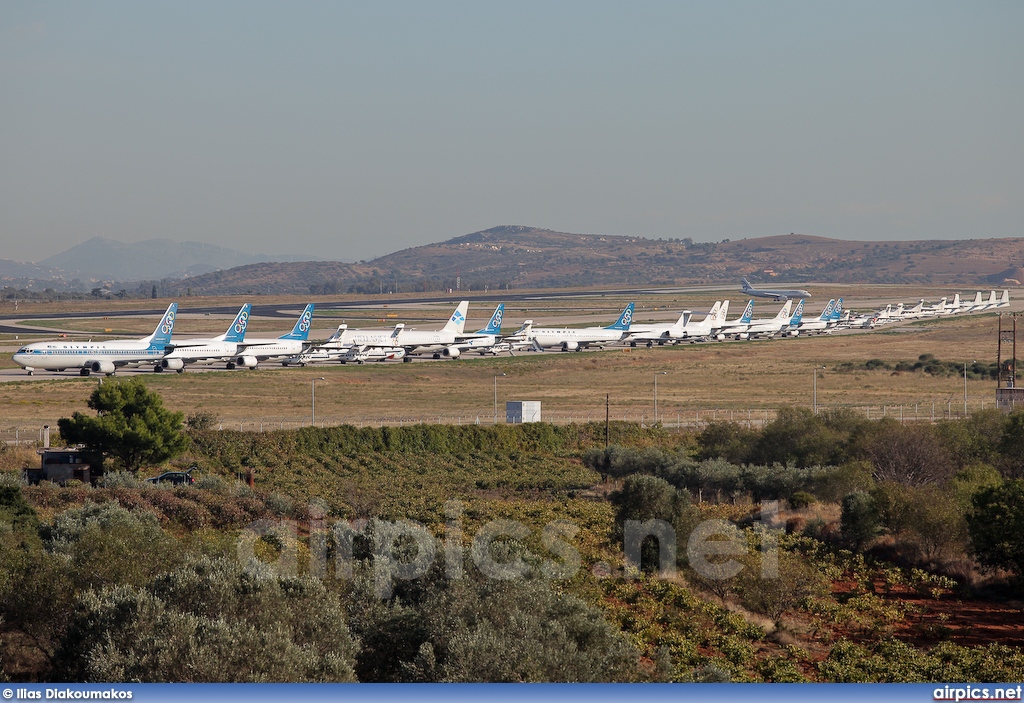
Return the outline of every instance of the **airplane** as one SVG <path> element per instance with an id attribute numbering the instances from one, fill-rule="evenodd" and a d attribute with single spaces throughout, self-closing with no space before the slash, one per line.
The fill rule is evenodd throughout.
<path id="1" fill-rule="evenodd" d="M 1008 289 L 1004 289 L 1000 298 L 994 307 L 999 308 L 1009 307 L 1010 305 L 1009 293 Z"/>
<path id="2" fill-rule="evenodd" d="M 238 355 L 234 362 L 236 367 L 251 368 L 256 368 L 260 361 L 277 360 L 291 357 L 300 354 L 306 346 L 315 304 L 309 303 L 305 308 L 290 332 L 277 338 L 263 339 L 258 338 L 254 339 L 250 338 L 239 344 L 236 353 Z"/>
<path id="3" fill-rule="evenodd" d="M 411 361 L 409 354 L 433 352 L 435 358 L 440 358 L 441 350 L 455 343 L 463 335 L 469 301 L 461 301 L 443 328 L 436 331 L 407 330 L 402 322 L 391 329 L 376 330 L 372 329 L 349 329 L 346 324 L 339 325 L 337 332 L 324 342 L 310 348 L 309 352 L 346 351 L 351 348 L 359 350 L 382 347 L 403 347 L 406 353 L 402 361 Z"/>
<path id="4" fill-rule="evenodd" d="M 783 301 L 792 298 L 806 298 L 811 297 L 811 293 L 805 290 L 796 289 L 792 290 L 756 289 L 751 286 L 747 279 L 742 278 L 742 292 L 747 295 L 768 298 L 778 301 Z"/>
<path id="5" fill-rule="evenodd" d="M 441 350 L 441 356 L 449 358 L 458 358 L 463 352 L 474 351 L 482 356 L 489 353 L 496 355 L 501 351 L 505 350 L 504 346 L 509 346 L 508 351 L 512 352 L 511 345 L 505 345 L 498 349 L 504 312 L 504 303 L 499 303 L 485 327 L 473 333 L 458 338 L 455 344 L 448 346 Z"/>
<path id="6" fill-rule="evenodd" d="M 396 327 L 398 334 L 392 346 L 401 346 L 406 350 L 406 354 L 403 358 L 403 362 L 411 362 L 410 354 L 431 353 L 434 359 L 441 359 L 441 351 L 445 348 L 451 346 L 464 335 L 464 331 L 469 302 L 465 300 L 460 302 L 446 324 L 441 330 L 431 331 L 412 330 Z"/>
<path id="7" fill-rule="evenodd" d="M 624 309 L 614 324 L 605 327 L 569 328 L 535 328 L 525 323 L 521 330 L 505 339 L 511 342 L 532 342 L 535 349 L 561 348 L 562 351 L 576 351 L 593 346 L 600 347 L 620 341 L 628 334 L 633 316 L 634 303 L 630 302 Z"/>
<path id="8" fill-rule="evenodd" d="M 245 303 L 225 332 L 217 337 L 187 339 L 176 343 L 172 340 L 167 347 L 168 351 L 155 367 L 156 371 L 171 370 L 182 373 L 187 364 L 210 364 L 220 361 L 226 361 L 226 368 L 231 369 L 235 368 L 235 358 L 244 339 L 252 304 Z"/>
<path id="9" fill-rule="evenodd" d="M 719 331 L 717 339 L 722 342 L 728 335 L 744 332 L 748 328 L 752 318 L 754 306 L 754 302 L 751 298 L 748 302 L 740 318 L 731 322 L 725 321 Z"/>
<path id="10" fill-rule="evenodd" d="M 636 347 L 637 342 L 646 342 L 650 348 L 656 340 L 661 346 L 669 339 L 671 330 L 680 330 L 688 323 L 692 316 L 692 310 L 683 310 L 676 322 L 669 324 L 654 325 L 650 324 L 640 325 L 631 325 L 629 334 L 624 338 L 623 342 L 628 342 L 631 347 Z M 717 312 L 720 303 L 716 302 L 713 312 Z"/>
<path id="11" fill-rule="evenodd" d="M 177 311 L 177 303 L 170 303 L 153 333 L 141 339 L 125 339 L 100 342 L 84 342 L 62 341 L 33 343 L 19 349 L 12 357 L 14 362 L 25 369 L 30 377 L 36 369 L 63 371 L 69 368 L 77 368 L 83 377 L 98 372 L 112 377 L 119 367 L 139 365 L 150 362 L 159 362 L 166 352 L 166 347 L 170 342 Z"/>
<path id="12" fill-rule="evenodd" d="M 678 321 L 673 325 L 658 327 L 652 327 L 645 331 L 634 333 L 632 329 L 627 341 L 631 342 L 630 346 L 635 347 L 637 342 L 646 342 L 648 347 L 652 347 L 654 342 L 663 345 L 667 343 L 677 344 L 682 341 L 687 340 L 694 341 L 698 338 L 712 336 L 721 326 L 727 314 L 729 300 L 723 303 L 717 300 L 701 322 L 693 322 L 691 310 L 684 310 Z"/>
<path id="13" fill-rule="evenodd" d="M 838 320 L 841 313 L 842 299 L 838 299 L 838 306 L 836 299 L 831 299 L 817 319 L 809 320 L 799 320 L 795 325 L 791 319 L 790 327 L 787 333 L 790 336 L 797 336 L 801 334 L 814 332 L 820 334 L 830 332 L 834 322 Z M 837 315 L 836 307 L 840 308 Z"/>
<path id="14" fill-rule="evenodd" d="M 746 330 L 737 335 L 737 339 L 747 339 L 757 337 L 763 337 L 772 338 L 776 334 L 788 328 L 793 317 L 802 316 L 802 299 L 798 305 L 797 314 L 792 314 L 792 300 L 787 300 L 783 307 L 774 318 L 763 320 L 752 320 Z"/>

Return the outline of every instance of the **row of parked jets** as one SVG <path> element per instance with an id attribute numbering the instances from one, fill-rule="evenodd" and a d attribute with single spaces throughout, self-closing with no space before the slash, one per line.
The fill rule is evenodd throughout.
<path id="1" fill-rule="evenodd" d="M 248 338 L 246 334 L 252 305 L 245 303 L 224 333 L 213 338 L 172 339 L 178 304 L 171 302 L 153 333 L 141 339 L 113 340 L 100 342 L 58 341 L 38 342 L 20 348 L 12 358 L 31 375 L 36 370 L 78 370 L 83 377 L 94 373 L 112 376 L 119 368 L 152 365 L 155 372 L 184 370 L 191 365 L 224 364 L 226 368 L 255 368 L 262 362 L 275 361 L 287 366 L 327 362 L 410 361 L 413 356 L 431 355 L 434 359 L 457 358 L 470 352 L 482 355 L 558 349 L 566 352 L 618 344 L 651 346 L 731 339 L 740 340 L 829 333 L 840 328 L 866 328 L 897 321 L 975 312 L 1010 306 L 1008 290 L 997 300 L 994 290 L 986 302 L 979 291 L 972 303 L 962 304 L 958 293 L 949 304 L 945 298 L 933 306 L 921 302 L 909 310 L 901 303 L 870 314 L 854 317 L 843 309 L 843 298 L 830 300 L 816 318 L 804 319 L 804 300 L 788 300 L 773 318 L 754 319 L 754 299 L 749 300 L 739 318 L 728 321 L 729 300 L 717 301 L 701 321 L 694 320 L 691 311 L 687 310 L 672 324 L 633 325 L 634 303 L 629 303 L 613 324 L 605 327 L 536 327 L 527 319 L 513 334 L 501 335 L 505 303 L 499 303 L 485 327 L 474 332 L 465 332 L 469 301 L 461 301 L 441 330 L 408 330 L 402 322 L 389 329 L 351 329 L 343 323 L 331 337 L 321 342 L 308 341 L 315 304 L 307 304 L 290 332 L 277 338 Z"/>

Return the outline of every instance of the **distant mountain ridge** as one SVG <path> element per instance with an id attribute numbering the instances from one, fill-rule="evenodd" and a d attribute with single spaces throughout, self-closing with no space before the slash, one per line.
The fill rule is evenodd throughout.
<path id="1" fill-rule="evenodd" d="M 773 280 L 795 282 L 818 280 L 852 283 L 904 283 L 988 285 L 1014 285 L 1011 274 L 1024 265 L 1024 239 L 927 240 L 904 242 L 845 241 L 810 235 L 796 234 L 698 244 L 689 239 L 649 239 L 637 236 L 574 234 L 518 225 L 503 225 L 436 243 L 410 248 L 355 265 L 338 262 L 262 263 L 201 275 L 173 285 L 164 294 L 184 293 L 186 287 L 199 296 L 258 292 L 270 294 L 324 294 L 439 291 L 458 288 L 464 291 L 606 285 L 655 286 L 734 282 L 744 275 L 762 283 Z"/>
<path id="2" fill-rule="evenodd" d="M 201 242 L 177 242 L 167 239 L 152 239 L 134 243 L 129 243 L 98 237 L 94 238 L 38 262 L 38 266 L 49 269 L 58 269 L 64 272 L 66 277 L 87 280 L 112 280 L 123 281 L 156 280 L 167 278 L 181 278 L 244 265 L 270 261 L 293 261 L 308 257 L 273 255 L 255 255 Z"/>

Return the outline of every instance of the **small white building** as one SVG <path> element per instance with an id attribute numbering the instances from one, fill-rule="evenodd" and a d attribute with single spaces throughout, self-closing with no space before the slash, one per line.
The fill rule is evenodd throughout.
<path id="1" fill-rule="evenodd" d="M 517 423 L 529 423 L 541 421 L 541 401 L 506 401 L 506 422 L 510 424 Z"/>

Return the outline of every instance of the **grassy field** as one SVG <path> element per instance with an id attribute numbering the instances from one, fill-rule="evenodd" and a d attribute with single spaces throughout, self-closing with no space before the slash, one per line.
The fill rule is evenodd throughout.
<path id="1" fill-rule="evenodd" d="M 809 338 L 691 345 L 669 348 L 610 349 L 604 352 L 525 354 L 495 358 L 468 357 L 457 361 L 406 364 L 326 365 L 302 369 L 285 369 L 270 364 L 256 371 L 224 371 L 178 374 L 141 374 L 171 408 L 189 413 L 203 410 L 232 421 L 296 423 L 310 420 L 312 379 L 317 379 L 316 406 L 318 423 L 441 418 L 447 422 L 489 422 L 493 419 L 495 375 L 500 416 L 506 400 L 541 400 L 548 419 L 603 419 L 606 393 L 610 396 L 612 419 L 652 420 L 656 374 L 659 410 L 663 422 L 693 421 L 696 413 L 718 412 L 718 418 L 757 419 L 756 410 L 812 404 L 813 369 L 817 368 L 817 399 L 819 406 L 873 406 L 872 413 L 899 412 L 891 406 L 903 405 L 906 415 L 930 416 L 934 402 L 937 413 L 962 411 L 964 386 L 961 376 L 934 377 L 919 373 L 893 373 L 887 370 L 836 372 L 838 364 L 878 358 L 888 362 L 911 361 L 928 352 L 943 361 L 995 361 L 997 317 L 992 314 L 910 324 L 903 328 Z M 0 383 L 1 425 L 51 422 L 82 409 L 98 379 L 71 377 L 63 379 Z M 994 381 L 969 380 L 967 389 L 972 410 L 994 400 Z M 0 364 L 12 367 L 9 353 Z"/>

